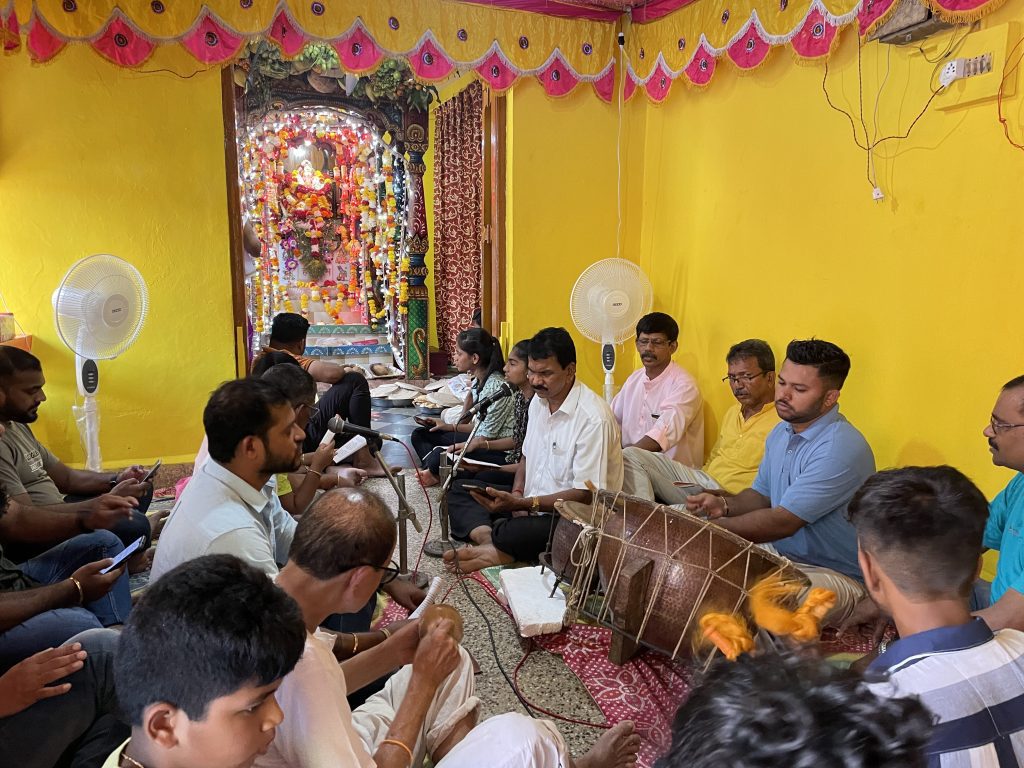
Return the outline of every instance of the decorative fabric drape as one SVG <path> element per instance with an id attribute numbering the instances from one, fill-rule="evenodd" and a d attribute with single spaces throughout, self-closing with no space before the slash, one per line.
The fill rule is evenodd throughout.
<path id="1" fill-rule="evenodd" d="M 483 88 L 479 82 L 473 82 L 464 90 L 439 106 L 435 112 L 433 264 L 439 346 L 452 360 L 456 347 L 456 339 L 460 331 L 470 326 L 473 312 L 481 303 L 483 196 Z"/>
<path id="2" fill-rule="evenodd" d="M 387 58 L 405 58 L 419 80 L 441 82 L 455 71 L 471 71 L 497 93 L 509 89 L 522 77 L 535 77 L 550 97 L 563 97 L 585 83 L 605 102 L 614 101 L 616 82 L 617 33 L 625 17 L 597 2 L 567 0 L 210 0 L 0 0 L 0 48 L 9 53 L 24 47 L 36 62 L 52 61 L 68 44 L 86 44 L 111 62 L 129 68 L 142 67 L 158 46 L 181 46 L 194 58 L 197 68 L 219 66 L 236 58 L 250 39 L 275 41 L 287 58 L 297 56 L 308 42 L 323 41 L 335 47 L 342 67 L 353 74 L 373 71 Z M 702 88 L 710 83 L 717 65 L 726 61 L 741 70 L 756 70 L 776 48 L 789 48 L 800 60 L 823 60 L 834 49 L 841 29 L 851 25 L 863 37 L 891 18 L 900 0 L 653 0 L 633 11 L 624 52 L 624 98 L 642 90 L 653 103 L 664 101 L 675 81 Z M 998 8 L 1006 0 L 920 0 L 943 21 L 960 24 L 976 20 Z"/>

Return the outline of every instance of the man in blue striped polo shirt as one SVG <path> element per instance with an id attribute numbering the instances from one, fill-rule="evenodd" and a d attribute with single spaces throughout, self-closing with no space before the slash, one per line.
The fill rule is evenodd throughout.
<path id="1" fill-rule="evenodd" d="M 881 653 L 866 672 L 876 695 L 891 697 L 918 696 L 937 718 L 927 753 L 928 768 L 1006 768 L 1024 763 L 1024 633 L 1009 628 L 993 632 L 982 618 L 972 616 L 968 602 L 979 568 L 989 504 L 971 480 L 950 466 L 937 467 L 910 467 L 880 472 L 871 477 L 849 503 L 850 517 L 858 535 L 859 559 L 868 592 L 881 609 L 892 616 L 901 638 L 880 648 Z"/>

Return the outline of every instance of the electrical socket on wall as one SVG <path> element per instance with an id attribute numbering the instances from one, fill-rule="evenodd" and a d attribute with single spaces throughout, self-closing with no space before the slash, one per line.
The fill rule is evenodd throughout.
<path id="1" fill-rule="evenodd" d="M 947 87 L 955 81 L 987 73 L 992 71 L 993 54 L 989 52 L 970 58 L 957 58 L 946 63 L 940 73 L 939 81 L 941 86 Z"/>

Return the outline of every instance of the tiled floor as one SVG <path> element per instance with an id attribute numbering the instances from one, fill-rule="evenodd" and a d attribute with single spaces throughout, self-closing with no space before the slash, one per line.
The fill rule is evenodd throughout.
<path id="1" fill-rule="evenodd" d="M 412 418 L 418 414 L 416 408 L 393 408 L 389 409 L 374 409 L 371 415 L 371 427 L 376 430 L 402 438 L 408 445 L 408 437 L 418 425 Z M 401 445 L 387 440 L 383 445 L 382 452 L 383 457 L 392 468 L 410 468 L 414 466 L 412 457 Z"/>

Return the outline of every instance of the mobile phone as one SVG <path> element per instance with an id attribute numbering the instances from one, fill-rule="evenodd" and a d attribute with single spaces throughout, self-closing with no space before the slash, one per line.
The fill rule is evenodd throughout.
<path id="1" fill-rule="evenodd" d="M 695 483 L 678 481 L 674 481 L 673 484 L 676 487 L 684 489 L 692 489 L 703 490 L 702 486 Z"/>
<path id="2" fill-rule="evenodd" d="M 477 483 L 473 483 L 465 482 L 461 484 L 461 487 L 467 490 L 474 490 L 479 491 L 482 493 L 486 493 L 488 486 Z"/>
<path id="3" fill-rule="evenodd" d="M 142 480 L 143 483 L 151 481 L 161 466 L 162 464 L 162 459 L 158 459 L 153 466 Z"/>
<path id="4" fill-rule="evenodd" d="M 425 417 L 421 416 L 414 416 L 414 421 L 422 426 L 430 427 L 434 426 L 434 421 Z"/>
<path id="5" fill-rule="evenodd" d="M 146 537 L 139 537 L 118 554 L 114 559 L 112 564 L 100 570 L 100 574 L 106 574 L 117 568 L 129 557 L 142 547 Z"/>

